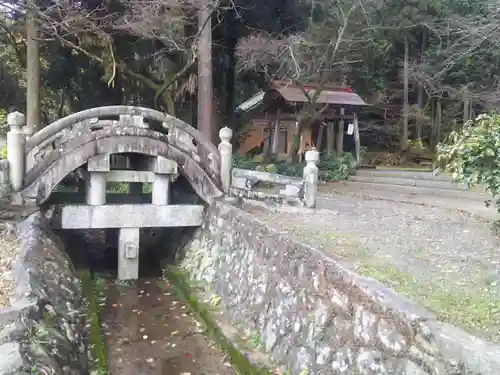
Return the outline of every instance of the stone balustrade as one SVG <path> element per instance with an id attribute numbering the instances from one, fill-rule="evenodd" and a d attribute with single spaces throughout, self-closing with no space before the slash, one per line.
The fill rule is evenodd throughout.
<path id="1" fill-rule="evenodd" d="M 230 194 L 245 198 L 272 201 L 282 204 L 287 204 L 309 208 L 315 208 L 316 202 L 318 179 L 318 169 L 317 164 L 319 160 L 319 152 L 313 149 L 306 152 L 305 156 L 306 164 L 304 168 L 302 178 L 292 177 L 274 173 L 236 168 L 232 169 L 232 178 Z M 260 182 L 276 185 L 284 185 L 284 189 L 281 189 L 278 194 L 271 192 L 259 191 L 254 189 L 255 185 Z"/>
<path id="2" fill-rule="evenodd" d="M 35 134 L 25 126 L 25 116 L 18 112 L 9 113 L 7 120 L 10 129 L 7 135 L 7 152 L 9 182 L 13 191 L 18 192 L 24 189 L 33 191 L 39 188 L 39 184 L 34 185 L 38 176 L 43 169 L 50 167 L 68 150 L 78 147 L 79 143 L 75 141 L 94 131 L 105 128 L 115 129 L 121 126 L 143 129 L 137 132 L 140 136 L 149 125 L 145 121 L 145 117 L 165 120 L 152 110 L 116 106 L 92 109 L 57 121 Z M 209 176 L 220 181 L 222 192 L 227 195 L 242 195 L 248 198 L 267 199 L 271 196 L 250 189 L 256 181 L 276 183 L 282 182 L 285 186 L 275 198 L 278 202 L 296 204 L 310 208 L 315 208 L 317 187 L 319 154 L 315 149 L 307 151 L 305 156 L 306 162 L 302 180 L 256 171 L 244 171 L 232 168 L 232 130 L 226 127 L 219 130 L 220 142 L 217 149 L 209 144 L 201 145 L 194 141 L 198 134 L 178 120 L 168 117 L 173 122 L 169 125 L 163 122 L 163 126 L 168 128 L 168 136 L 164 141 L 169 142 L 185 152 L 189 152 L 194 160 L 204 166 Z M 122 161 L 129 167 L 129 160 L 120 156 L 120 151 L 127 149 L 124 145 L 112 147 L 118 153 L 103 153 L 88 158 L 87 163 L 88 177 L 84 189 L 86 193 L 86 203 L 90 205 L 106 205 L 106 181 L 128 181 L 132 190 L 142 190 L 142 182 L 153 182 L 153 204 L 164 205 L 169 203 L 168 192 L 172 175 L 177 175 L 177 164 L 174 171 L 170 170 L 175 162 L 165 157 L 157 156 L 149 167 L 153 172 L 148 175 L 131 171 L 112 171 L 110 166 L 113 162 Z M 57 181 L 48 181 L 49 186 L 44 187 L 45 195 L 42 199 L 46 199 Z M 118 115 L 118 120 L 100 119 L 99 116 Z M 51 179 L 60 178 L 56 170 L 50 174 Z M 116 132 L 117 138 L 126 134 Z"/>

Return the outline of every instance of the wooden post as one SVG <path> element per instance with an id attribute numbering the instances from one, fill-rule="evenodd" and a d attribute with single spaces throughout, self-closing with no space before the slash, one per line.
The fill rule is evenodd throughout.
<path id="1" fill-rule="evenodd" d="M 327 145 L 326 150 L 328 155 L 330 155 L 333 153 L 335 142 L 335 122 L 330 120 L 327 124 L 326 134 L 327 140 Z"/>
<path id="2" fill-rule="evenodd" d="M 320 125 L 318 129 L 318 133 L 316 141 L 316 144 L 313 146 L 320 152 L 322 151 L 322 147 L 323 136 L 325 128 L 327 125 L 328 120 L 326 117 L 325 121 L 321 121 Z"/>
<path id="3" fill-rule="evenodd" d="M 353 122 L 354 140 L 355 144 L 356 160 L 359 167 L 361 165 L 360 148 L 361 147 L 360 142 L 359 125 L 357 112 L 354 112 L 353 117 Z"/>
<path id="4" fill-rule="evenodd" d="M 278 108 L 276 112 L 276 115 L 274 127 L 274 131 L 272 135 L 272 146 L 271 153 L 273 154 L 277 154 L 278 152 L 279 139 L 280 131 L 280 109 Z"/>
<path id="5" fill-rule="evenodd" d="M 343 152 L 344 146 L 343 148 L 344 132 L 344 122 L 345 108 L 341 108 L 340 112 L 341 116 L 341 118 L 338 125 L 337 134 L 337 146 L 336 151 L 338 156 L 341 156 Z"/>

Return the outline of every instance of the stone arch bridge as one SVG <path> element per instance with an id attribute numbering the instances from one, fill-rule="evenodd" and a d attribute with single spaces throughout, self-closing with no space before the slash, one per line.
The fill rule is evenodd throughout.
<path id="1" fill-rule="evenodd" d="M 118 276 L 121 280 L 138 278 L 138 257 L 139 229 L 146 227 L 179 227 L 198 226 L 202 223 L 203 205 L 170 204 L 170 185 L 181 174 L 206 204 L 211 204 L 228 190 L 231 170 L 231 129 L 225 128 L 220 131 L 222 141 L 218 148 L 195 129 L 177 118 L 146 108 L 127 106 L 107 106 L 82 111 L 56 121 L 34 134 L 24 125 L 24 116 L 20 113 L 12 113 L 7 117 L 10 128 L 7 141 L 10 182 L 18 200 L 40 205 L 48 201 L 50 196 L 69 175 L 78 171 L 81 178 L 77 193 L 85 196 L 85 204 L 64 204 L 61 208 L 61 228 L 67 229 L 119 228 L 119 253 Z M 111 181 L 129 183 L 129 193 L 125 200 L 110 204 L 106 190 L 106 183 Z M 141 194 L 143 183 L 152 183 L 151 201 L 139 205 L 136 197 Z"/>
<path id="2" fill-rule="evenodd" d="M 7 154 L 8 177 L 14 201 L 36 205 L 51 204 L 61 185 L 68 177 L 77 175 L 77 191 L 66 194 L 58 204 L 57 227 L 64 229 L 105 229 L 118 229 L 118 279 L 138 279 L 140 228 L 197 227 L 203 223 L 205 207 L 228 194 L 254 199 L 262 198 L 263 194 L 252 189 L 257 180 L 286 185 L 280 196 L 274 196 L 280 203 L 293 202 L 314 208 L 318 174 L 317 163 L 319 152 L 312 150 L 307 152 L 303 178 L 293 178 L 262 172 L 232 169 L 232 130 L 223 127 L 219 133 L 221 141 L 217 147 L 191 126 L 176 118 L 152 109 L 129 106 L 107 106 L 82 111 L 58 120 L 33 134 L 30 128 L 25 126 L 23 114 L 15 112 L 8 115 Z M 184 177 L 204 204 L 183 204 L 171 200 L 171 185 L 180 175 Z M 107 182 L 119 182 L 128 184 L 128 193 L 113 196 L 107 193 Z M 152 185 L 151 193 L 144 199 L 143 186 L 146 182 Z"/>

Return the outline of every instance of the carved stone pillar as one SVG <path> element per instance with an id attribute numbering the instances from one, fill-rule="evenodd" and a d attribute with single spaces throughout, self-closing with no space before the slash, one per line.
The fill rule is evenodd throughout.
<path id="1" fill-rule="evenodd" d="M 232 146 L 230 142 L 233 134 L 232 130 L 228 127 L 224 127 L 219 131 L 219 135 L 221 142 L 218 147 L 220 155 L 221 162 L 220 171 L 223 189 L 226 194 L 229 192 L 231 185 L 232 161 Z"/>
<path id="2" fill-rule="evenodd" d="M 14 112 L 7 115 L 7 122 L 10 128 L 7 134 L 7 158 L 9 166 L 9 178 L 12 189 L 17 192 L 22 188 L 25 170 L 25 134 L 21 131 L 25 123 L 25 116 L 19 112 Z"/>
<path id="3" fill-rule="evenodd" d="M 85 191 L 86 193 L 86 201 L 88 205 L 102 205 L 106 204 L 106 175 L 110 170 L 110 154 L 94 156 L 88 162 L 88 167 L 87 167 L 89 174 Z"/>
<path id="4" fill-rule="evenodd" d="M 152 170 L 155 174 L 155 179 L 153 183 L 152 190 L 152 203 L 156 205 L 168 205 L 170 200 L 170 186 L 172 175 L 174 178 L 178 175 L 177 163 L 169 159 L 159 156 L 153 160 Z"/>
<path id="5" fill-rule="evenodd" d="M 304 202 L 306 207 L 311 208 L 315 208 L 317 193 L 318 175 L 319 169 L 318 171 L 317 163 L 319 160 L 319 152 L 315 149 L 311 149 L 305 153 L 305 157 L 306 165 L 303 170 L 304 188 Z"/>

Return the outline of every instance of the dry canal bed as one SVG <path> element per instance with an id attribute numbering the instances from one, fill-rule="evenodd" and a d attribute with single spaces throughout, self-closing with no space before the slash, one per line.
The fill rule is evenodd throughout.
<path id="1" fill-rule="evenodd" d="M 109 375 L 216 375 L 237 374 L 231 364 L 225 359 L 225 355 L 205 335 L 200 323 L 196 321 L 183 303 L 178 299 L 172 287 L 164 280 L 156 278 L 146 278 L 133 283 L 127 283 L 111 280 L 97 280 L 104 283 L 103 287 L 105 298 L 101 314 L 101 323 L 106 350 Z"/>

